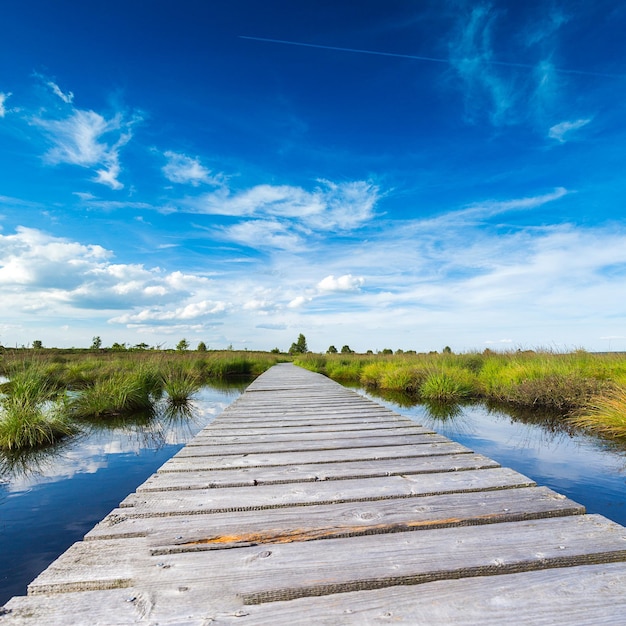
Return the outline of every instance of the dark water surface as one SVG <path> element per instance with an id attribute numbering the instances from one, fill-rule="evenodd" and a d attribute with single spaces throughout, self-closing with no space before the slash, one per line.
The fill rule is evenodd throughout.
<path id="1" fill-rule="evenodd" d="M 143 425 L 135 423 L 119 424 L 113 427 L 95 429 L 48 453 L 15 460 L 12 467 L 5 457 L 0 460 L 0 606 L 14 595 L 24 595 L 28 584 L 73 543 L 82 539 L 85 534 L 152 474 L 239 395 L 245 386 L 205 388 L 192 400 L 192 417 L 168 417 L 164 415 Z"/>
<path id="2" fill-rule="evenodd" d="M 229 388 L 205 388 L 194 401 L 192 418 L 171 419 L 163 416 L 147 425 L 129 424 L 91 431 L 48 454 L 24 459 L 11 468 L 0 458 L 0 606 L 14 595 L 23 595 L 28 584 L 57 557 L 92 528 L 240 394 L 244 386 Z M 438 418 L 424 405 L 407 406 L 404 401 L 396 402 L 372 396 L 362 389 L 358 392 L 464 445 L 524 474 L 586 506 L 589 513 L 599 513 L 626 526 L 626 450 L 583 435 L 572 435 L 550 422 L 530 423 L 527 416 L 517 420 L 504 413 L 478 405 L 471 405 L 441 412 Z"/>

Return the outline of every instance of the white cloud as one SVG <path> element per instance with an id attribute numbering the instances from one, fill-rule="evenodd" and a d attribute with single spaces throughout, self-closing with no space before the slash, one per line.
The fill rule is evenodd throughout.
<path id="1" fill-rule="evenodd" d="M 551 127 L 548 134 L 549 137 L 561 143 L 565 143 L 569 138 L 569 134 L 589 124 L 593 120 L 590 118 L 583 119 L 579 119 L 574 121 L 564 121 Z"/>
<path id="2" fill-rule="evenodd" d="M 274 220 L 252 220 L 236 224 L 222 230 L 227 239 L 236 243 L 258 249 L 268 248 L 295 251 L 304 250 L 304 242 L 299 233 L 292 231 L 289 224 Z"/>
<path id="3" fill-rule="evenodd" d="M 343 292 L 358 291 L 365 281 L 363 277 L 355 277 L 349 274 L 335 278 L 332 274 L 326 277 L 318 283 L 317 288 L 323 292 Z"/>
<path id="4" fill-rule="evenodd" d="M 164 154 L 168 161 L 162 170 L 167 179 L 174 183 L 185 184 L 190 184 L 193 186 L 197 186 L 201 184 L 222 185 L 222 177 L 213 175 L 210 170 L 203 166 L 198 160 L 176 152 L 170 151 L 166 151 Z"/>
<path id="5" fill-rule="evenodd" d="M 288 308 L 292 309 L 301 307 L 308 302 L 310 302 L 312 298 L 303 296 L 297 296 L 288 303 Z"/>
<path id="6" fill-rule="evenodd" d="M 8 98 L 13 94 L 9 93 L 6 93 L 0 92 L 0 118 L 5 116 L 7 111 L 5 107 L 5 103 Z"/>
<path id="7" fill-rule="evenodd" d="M 128 324 L 135 324 L 139 323 L 144 324 L 154 322 L 187 322 L 191 320 L 197 321 L 207 317 L 223 315 L 228 310 L 228 304 L 222 301 L 214 301 L 202 300 L 204 301 L 190 302 L 184 306 L 169 310 L 163 307 L 153 307 L 148 309 L 144 309 L 136 313 L 126 314 L 112 318 L 109 321 L 113 323 Z"/>
<path id="8" fill-rule="evenodd" d="M 380 196 L 378 187 L 369 182 L 359 181 L 336 183 L 325 181 L 319 181 L 319 186 L 311 191 L 298 187 L 285 185 L 275 186 L 265 184 L 234 193 L 225 189 L 193 201 L 188 207 L 195 212 L 224 215 L 236 217 L 258 217 L 287 219 L 304 226 L 321 230 L 350 230 L 359 227 L 374 217 L 374 208 Z"/>
<path id="9" fill-rule="evenodd" d="M 43 129 L 52 146 L 45 154 L 46 161 L 52 165 L 69 164 L 87 168 L 98 167 L 94 181 L 118 190 L 124 187 L 118 179 L 121 169 L 119 160 L 121 148 L 132 138 L 131 126 L 140 118 L 126 120 L 120 112 L 108 119 L 96 112 L 89 110 L 73 109 L 71 115 L 62 119 L 46 119 L 39 117 L 33 119 L 33 124 Z"/>
<path id="10" fill-rule="evenodd" d="M 50 87 L 54 94 L 58 96 L 61 100 L 67 104 L 71 104 L 74 98 L 74 94 L 70 91 L 71 92 L 64 93 L 57 84 L 52 81 L 48 81 L 47 84 Z"/>

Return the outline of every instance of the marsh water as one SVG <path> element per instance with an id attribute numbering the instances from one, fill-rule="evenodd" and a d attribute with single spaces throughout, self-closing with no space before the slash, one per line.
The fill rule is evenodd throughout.
<path id="1" fill-rule="evenodd" d="M 82 435 L 48 452 L 12 458 L 0 457 L 0 606 L 14 595 L 24 595 L 27 584 L 73 543 L 77 541 L 237 397 L 246 386 L 206 387 L 193 401 L 190 414 L 159 415 L 155 418 L 91 428 Z M 456 407 L 432 407 L 411 404 L 407 398 L 375 398 L 367 391 L 356 389 L 362 394 L 522 473 L 586 506 L 589 512 L 602 514 L 626 526 L 626 449 L 610 445 L 593 438 L 572 433 L 560 427 L 560 420 L 521 414 L 514 416 L 479 405 Z"/>

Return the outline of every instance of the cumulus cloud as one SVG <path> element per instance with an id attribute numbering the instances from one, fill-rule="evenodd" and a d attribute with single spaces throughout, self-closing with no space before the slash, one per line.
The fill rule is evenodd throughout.
<path id="1" fill-rule="evenodd" d="M 322 292 L 343 292 L 358 291 L 365 281 L 363 277 L 355 277 L 349 274 L 335 278 L 332 274 L 326 277 L 318 283 L 317 288 Z"/>
<path id="2" fill-rule="evenodd" d="M 118 178 L 121 171 L 120 162 L 120 150 L 132 139 L 132 127 L 140 118 L 126 119 L 120 112 L 109 118 L 90 110 L 73 109 L 70 115 L 61 119 L 54 119 L 39 117 L 33 118 L 33 124 L 42 129 L 52 146 L 45 154 L 45 160 L 52 165 L 69 164 L 87 168 L 96 168 L 96 175 L 93 180 L 117 190 L 124 188 Z"/>
<path id="3" fill-rule="evenodd" d="M 180 184 L 190 184 L 193 186 L 197 186 L 201 184 L 220 185 L 222 182 L 222 177 L 213 175 L 210 170 L 203 166 L 197 158 L 192 158 L 183 154 L 178 153 L 171 151 L 166 151 L 164 155 L 168 161 L 162 169 L 165 176 L 169 181 Z"/>
<path id="4" fill-rule="evenodd" d="M 216 301 L 202 300 L 204 301 L 190 302 L 184 306 L 171 309 L 167 309 L 163 307 L 154 307 L 142 310 L 136 313 L 131 313 L 111 318 L 110 322 L 124 324 L 144 324 L 152 322 L 182 322 L 197 321 L 207 317 L 218 316 L 225 313 L 228 308 L 228 304 L 221 301 Z"/>
<path id="5" fill-rule="evenodd" d="M 575 131 L 585 126 L 591 122 L 591 118 L 586 118 L 584 119 L 580 119 L 573 121 L 564 121 L 553 126 L 549 129 L 548 136 L 560 143 L 564 143 L 569 140 L 569 135 Z"/>
<path id="6" fill-rule="evenodd" d="M 121 264 L 111 263 L 112 253 L 99 245 L 87 245 L 52 236 L 35 229 L 19 227 L 14 234 L 0 236 L 0 301 L 16 304 L 18 297 L 22 311 L 32 311 L 53 301 L 59 306 L 98 310 L 135 307 L 155 303 L 180 302 L 207 286 L 209 281 L 204 277 L 175 272 L 165 272 L 159 268 L 147 268 L 139 264 Z M 198 305 L 184 306 L 185 315 L 194 316 Z"/>
<path id="7" fill-rule="evenodd" d="M 13 94 L 9 93 L 6 93 L 0 92 L 0 117 L 4 117 L 5 116 L 7 111 L 5 105 L 6 100 Z"/>

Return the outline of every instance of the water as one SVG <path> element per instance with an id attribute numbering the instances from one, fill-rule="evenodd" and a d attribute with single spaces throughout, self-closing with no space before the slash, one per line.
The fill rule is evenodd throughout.
<path id="1" fill-rule="evenodd" d="M 586 507 L 588 513 L 598 513 L 626 526 L 626 446 L 619 446 L 563 428 L 563 420 L 535 419 L 529 414 L 521 413 L 515 417 L 500 411 L 491 411 L 483 405 L 470 405 L 458 407 L 437 417 L 424 405 L 407 405 L 373 396 L 364 390 L 357 390 L 362 394 L 486 456 L 531 478 L 541 485 L 549 487 Z"/>
<path id="2" fill-rule="evenodd" d="M 12 468 L 0 465 L 0 606 L 14 595 L 24 595 L 27 584 L 73 543 L 83 536 L 239 395 L 241 388 L 222 389 L 206 388 L 195 401 L 192 419 L 173 420 L 163 417 L 147 425 L 119 424 L 111 428 L 93 431 L 56 449 L 50 454 L 26 458 Z M 512 417 L 502 412 L 491 412 L 480 404 L 460 407 L 436 417 L 423 405 L 408 406 L 372 396 L 365 391 L 358 392 L 464 445 L 524 474 L 586 506 L 589 513 L 599 513 L 626 526 L 626 451 L 593 438 L 569 433 L 552 422 L 529 423 L 528 416 Z"/>
<path id="3" fill-rule="evenodd" d="M 163 415 L 147 424 L 120 423 L 108 428 L 93 430 L 47 453 L 25 456 L 8 463 L 6 457 L 0 459 L 0 606 L 13 596 L 26 594 L 26 585 L 71 545 L 77 541 L 141 484 L 240 394 L 241 387 L 219 389 L 207 387 L 194 399 L 192 416 L 175 418 Z"/>

